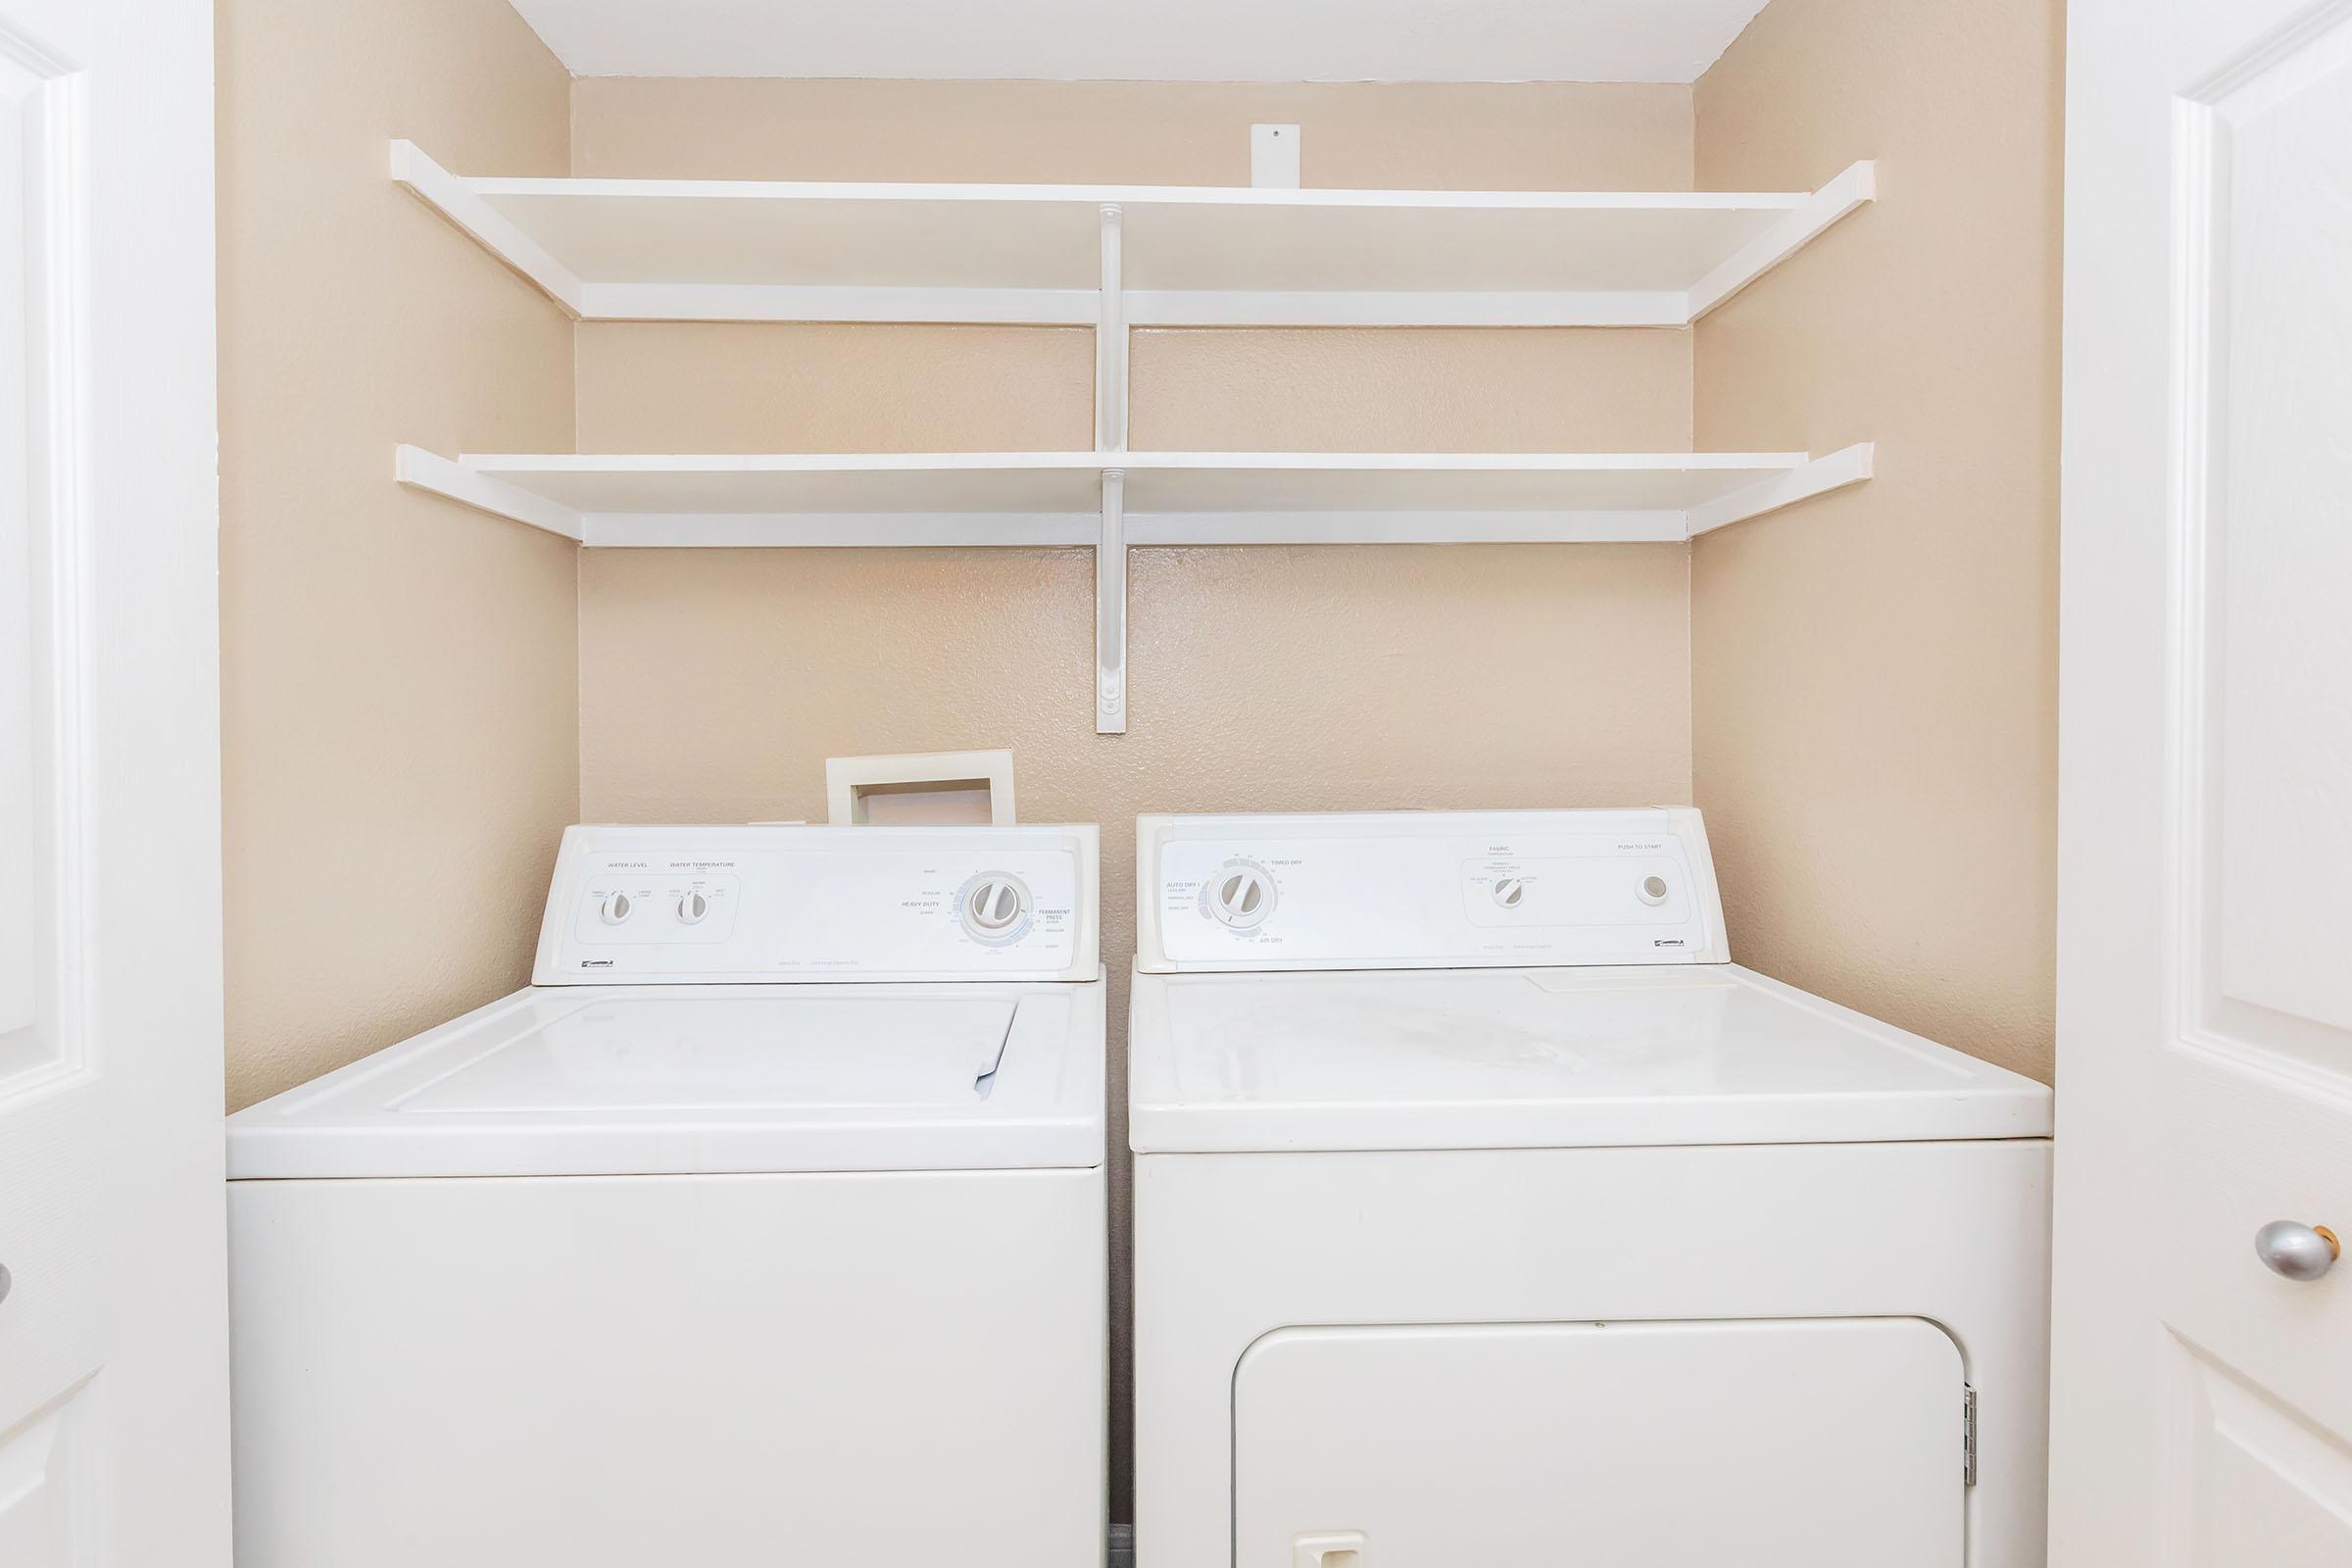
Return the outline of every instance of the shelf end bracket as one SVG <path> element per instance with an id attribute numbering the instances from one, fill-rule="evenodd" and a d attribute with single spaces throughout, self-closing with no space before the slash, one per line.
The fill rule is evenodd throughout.
<path id="1" fill-rule="evenodd" d="M 1127 545 L 1124 519 L 1124 467 L 1106 465 L 1102 473 L 1102 524 L 1096 566 L 1097 608 L 1097 733 L 1123 734 L 1127 729 L 1126 678 Z M 1121 209 L 1113 203 L 1101 207 L 1101 293 L 1097 331 L 1096 448 L 1115 463 L 1127 448 L 1128 383 L 1128 337 L 1123 291 Z"/>
<path id="2" fill-rule="evenodd" d="M 1876 162 L 1864 161 L 1855 163 L 1788 213 L 1786 217 L 1734 253 L 1693 285 L 1687 298 L 1688 321 L 1695 322 L 1860 207 L 1877 199 Z"/>
<path id="3" fill-rule="evenodd" d="M 1126 656 L 1127 628 L 1127 547 L 1124 516 L 1124 469 L 1106 467 L 1102 478 L 1102 531 L 1096 564 L 1097 610 L 1097 734 L 1124 734 L 1127 729 Z"/>
<path id="4" fill-rule="evenodd" d="M 542 290 L 569 315 L 578 319 L 588 315 L 584 282 L 566 266 L 483 199 L 468 181 L 446 171 L 410 140 L 394 139 L 389 143 L 389 171 L 392 177 L 502 262 Z"/>
<path id="5" fill-rule="evenodd" d="M 508 518 L 576 542 L 584 542 L 586 529 L 583 516 L 569 507 L 498 479 L 478 473 L 461 462 L 453 462 L 427 450 L 404 443 L 395 445 L 393 478 L 402 485 L 436 494 L 481 513 Z"/>

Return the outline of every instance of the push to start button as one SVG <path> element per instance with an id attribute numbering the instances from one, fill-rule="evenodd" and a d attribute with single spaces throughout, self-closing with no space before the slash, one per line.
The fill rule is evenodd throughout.
<path id="1" fill-rule="evenodd" d="M 1642 879 L 1639 886 L 1639 895 L 1643 903 L 1653 906 L 1662 905 L 1667 899 L 1670 889 L 1665 879 L 1653 874 Z"/>

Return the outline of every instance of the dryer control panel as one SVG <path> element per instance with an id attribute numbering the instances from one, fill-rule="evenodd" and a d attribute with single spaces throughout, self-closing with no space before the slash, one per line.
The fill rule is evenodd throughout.
<path id="1" fill-rule="evenodd" d="M 544 917 L 533 979 L 536 985 L 894 980 L 1093 980 L 1099 968 L 1098 842 L 1095 826 L 880 827 L 612 825 L 566 828 Z"/>
<path id="2" fill-rule="evenodd" d="M 1224 816 L 1145 816 L 1138 822 L 1138 966 L 1146 971 L 1674 964 L 1730 961 L 1711 858 L 1695 808 Z"/>

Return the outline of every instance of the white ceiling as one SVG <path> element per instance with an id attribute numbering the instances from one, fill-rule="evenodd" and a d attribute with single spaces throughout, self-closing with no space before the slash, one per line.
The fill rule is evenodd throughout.
<path id="1" fill-rule="evenodd" d="M 512 0 L 515 8 L 576 75 L 611 75 L 1200 80 L 1205 81 L 1690 81 L 1707 70 L 1766 0 Z"/>

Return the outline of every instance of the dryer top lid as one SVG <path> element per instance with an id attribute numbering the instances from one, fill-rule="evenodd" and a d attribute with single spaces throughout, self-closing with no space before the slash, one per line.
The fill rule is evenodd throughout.
<path id="1" fill-rule="evenodd" d="M 1137 975 L 1130 1000 L 1130 1129 L 1140 1152 L 1522 1149 L 1930 1141 L 2048 1137 L 2052 1096 L 2045 1086 L 1734 965 L 1398 972 Z"/>

